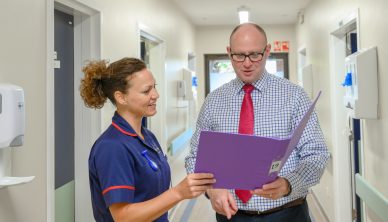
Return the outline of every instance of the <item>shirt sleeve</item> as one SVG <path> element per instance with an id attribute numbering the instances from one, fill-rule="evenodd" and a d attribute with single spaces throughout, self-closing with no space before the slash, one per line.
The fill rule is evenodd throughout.
<path id="1" fill-rule="evenodd" d="M 190 142 L 190 151 L 188 155 L 185 159 L 185 167 L 188 174 L 193 173 L 194 173 L 198 146 L 200 134 L 202 130 L 211 130 L 210 119 L 210 114 L 209 103 L 210 97 L 208 96 L 205 101 L 201 108 L 197 121 L 196 128 Z"/>
<path id="2" fill-rule="evenodd" d="M 283 177 L 287 179 L 291 185 L 292 191 L 289 196 L 297 198 L 304 194 L 308 188 L 318 184 L 326 166 L 328 161 L 329 155 L 322 131 L 319 124 L 316 112 L 314 110 L 309 121 L 296 148 L 297 156 L 299 160 L 295 170 L 283 176 Z M 293 128 L 295 128 L 304 115 L 311 103 L 306 93 L 302 89 L 298 96 L 297 102 L 296 104 L 294 117 L 292 121 Z"/>
<path id="3" fill-rule="evenodd" d="M 116 141 L 102 141 L 99 145 L 99 151 L 95 156 L 95 165 L 96 171 L 104 199 L 107 207 L 115 203 L 125 202 L 130 203 L 134 200 L 135 183 L 134 172 L 134 160 L 124 145 Z"/>

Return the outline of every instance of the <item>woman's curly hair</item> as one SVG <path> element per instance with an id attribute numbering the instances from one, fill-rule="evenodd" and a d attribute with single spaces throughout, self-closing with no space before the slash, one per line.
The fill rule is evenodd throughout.
<path id="1" fill-rule="evenodd" d="M 116 102 L 114 96 L 115 91 L 119 91 L 125 94 L 130 85 L 127 77 L 146 68 L 145 62 L 135 58 L 124 58 L 108 65 L 107 60 L 91 61 L 81 70 L 84 72 L 84 77 L 81 81 L 80 90 L 80 94 L 86 106 L 88 107 L 97 109 L 102 108 L 107 99 L 108 98 L 115 106 Z"/>

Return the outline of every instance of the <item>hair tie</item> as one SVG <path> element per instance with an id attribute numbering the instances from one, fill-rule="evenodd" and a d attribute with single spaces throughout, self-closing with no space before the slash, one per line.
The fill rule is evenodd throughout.
<path id="1" fill-rule="evenodd" d="M 105 95 L 103 91 L 103 79 L 101 78 L 97 79 L 94 79 L 94 80 L 96 83 L 96 90 L 97 94 L 101 97 L 104 97 Z"/>

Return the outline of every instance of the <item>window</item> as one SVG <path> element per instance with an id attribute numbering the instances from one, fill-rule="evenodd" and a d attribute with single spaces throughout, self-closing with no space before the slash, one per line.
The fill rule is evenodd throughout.
<path id="1" fill-rule="evenodd" d="M 230 81 L 236 77 L 236 75 L 233 68 L 228 54 L 205 54 L 205 91 L 206 95 L 208 94 L 222 85 Z M 288 53 L 271 53 L 267 61 L 266 65 L 266 69 L 268 72 L 283 78 L 289 78 Z"/>

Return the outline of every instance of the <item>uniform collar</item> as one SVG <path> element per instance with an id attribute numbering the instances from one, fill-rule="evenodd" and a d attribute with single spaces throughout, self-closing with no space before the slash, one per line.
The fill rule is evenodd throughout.
<path id="1" fill-rule="evenodd" d="M 261 92 L 265 90 L 267 86 L 268 78 L 270 74 L 265 70 L 264 71 L 261 77 L 261 78 L 252 83 L 252 84 L 255 88 Z M 234 89 L 236 90 L 235 93 L 237 94 L 240 92 L 242 92 L 242 89 L 245 84 L 246 83 L 242 82 L 238 77 L 233 80 L 234 82 Z"/>
<path id="2" fill-rule="evenodd" d="M 112 118 L 112 126 L 122 133 L 129 136 L 133 137 L 137 137 L 143 144 L 149 147 L 157 152 L 161 152 L 160 148 L 153 140 L 146 129 L 142 127 L 141 126 L 142 133 L 144 137 L 144 141 L 141 137 L 140 138 L 128 122 L 121 116 L 116 111 L 113 117 Z"/>
<path id="3" fill-rule="evenodd" d="M 122 133 L 126 135 L 133 136 L 131 137 L 136 137 L 138 136 L 134 130 L 130 125 L 123 117 L 119 115 L 117 111 L 115 111 L 115 113 L 113 117 L 112 118 L 112 123 L 113 127 L 114 127 Z"/>

